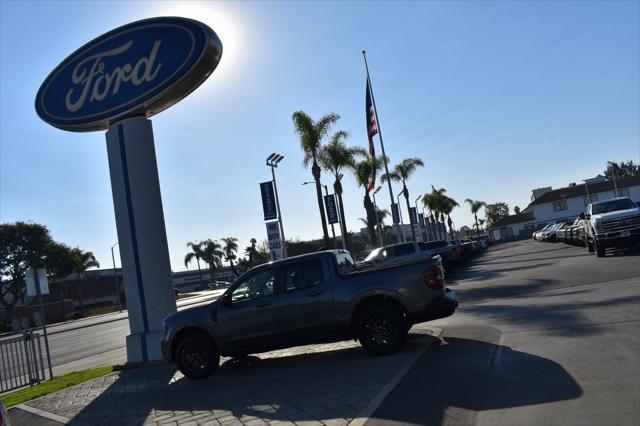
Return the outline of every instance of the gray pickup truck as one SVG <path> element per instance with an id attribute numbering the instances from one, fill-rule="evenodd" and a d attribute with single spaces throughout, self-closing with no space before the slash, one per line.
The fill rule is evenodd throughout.
<path id="1" fill-rule="evenodd" d="M 329 250 L 290 258 L 258 266 L 240 276 L 216 302 L 169 315 L 163 322 L 164 331 L 161 345 L 164 358 L 175 363 L 185 376 L 195 379 L 208 377 L 218 366 L 220 356 L 239 356 L 308 344 L 358 339 L 363 347 L 372 353 L 381 355 L 393 353 L 401 347 L 410 328 L 414 324 L 449 316 L 456 310 L 457 304 L 454 293 L 446 290 L 440 256 L 388 266 L 358 270 L 349 252 L 342 250 Z"/>

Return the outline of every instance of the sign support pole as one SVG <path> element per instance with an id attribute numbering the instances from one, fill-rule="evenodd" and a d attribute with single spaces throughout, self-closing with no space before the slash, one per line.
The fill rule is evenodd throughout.
<path id="1" fill-rule="evenodd" d="M 46 325 L 46 321 L 41 290 L 38 269 L 33 268 L 34 281 L 38 299 L 42 328 L 45 345 L 47 359 L 50 378 L 51 380 L 53 377 L 51 361 L 49 345 Z"/>
<path id="2" fill-rule="evenodd" d="M 278 220 L 279 224 L 282 243 L 282 249 L 283 259 L 288 257 L 287 253 L 286 242 L 283 226 L 281 210 L 279 203 L 279 199 L 278 194 L 276 182 L 274 167 L 275 166 L 271 165 L 272 178 L 277 209 L 278 215 Z"/>
<path id="3" fill-rule="evenodd" d="M 127 355 L 128 362 L 144 362 L 163 359 L 160 347 L 162 332 L 162 320 L 168 315 L 176 312 L 176 307 L 157 167 L 152 126 L 151 121 L 144 117 L 133 117 L 114 123 L 106 133 L 106 140 L 118 238 L 128 311 L 128 316 L 131 334 L 126 337 Z"/>

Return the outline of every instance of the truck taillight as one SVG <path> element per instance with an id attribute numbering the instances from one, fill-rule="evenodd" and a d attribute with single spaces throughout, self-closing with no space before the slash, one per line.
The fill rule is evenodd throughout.
<path id="1" fill-rule="evenodd" d="M 433 290 L 440 290 L 444 288 L 444 273 L 443 269 L 439 266 L 429 268 L 424 271 L 424 276 L 427 287 Z"/>

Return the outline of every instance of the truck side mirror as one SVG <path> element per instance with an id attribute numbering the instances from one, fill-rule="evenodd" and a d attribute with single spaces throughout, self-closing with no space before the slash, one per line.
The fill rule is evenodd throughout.
<path id="1" fill-rule="evenodd" d="M 579 218 L 581 219 L 585 219 L 585 215 L 584 213 L 580 213 Z"/>
<path id="2" fill-rule="evenodd" d="M 226 292 L 220 299 L 221 303 L 226 306 L 230 306 L 231 304 L 231 292 Z"/>

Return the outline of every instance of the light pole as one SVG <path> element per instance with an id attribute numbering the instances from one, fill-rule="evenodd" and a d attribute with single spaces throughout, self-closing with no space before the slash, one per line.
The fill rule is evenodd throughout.
<path id="1" fill-rule="evenodd" d="M 422 196 L 418 196 L 414 201 L 416 214 L 416 222 L 417 228 L 419 231 L 420 239 L 422 239 L 422 228 L 418 219 L 418 201 L 421 197 Z"/>
<path id="2" fill-rule="evenodd" d="M 400 222 L 400 227 L 401 229 L 403 242 L 406 242 L 406 237 L 405 235 L 401 210 L 399 199 L 403 195 L 403 191 L 401 191 L 397 196 L 397 204 L 398 214 Z"/>
<path id="3" fill-rule="evenodd" d="M 282 216 L 279 201 L 274 169 L 278 167 L 278 163 L 285 157 L 276 153 L 272 153 L 266 160 L 266 165 L 271 168 L 272 176 L 272 180 L 274 187 L 274 191 L 275 197 L 281 236 L 282 244 L 282 248 L 283 258 L 287 258 L 287 253 L 285 236 L 283 226 Z"/>
<path id="4" fill-rule="evenodd" d="M 334 248 L 338 248 L 336 246 L 336 239 L 334 225 L 335 224 L 331 223 L 331 228 L 333 240 L 333 244 Z M 325 192 L 326 197 L 327 196 L 329 195 L 328 190 L 328 186 L 323 184 L 319 184 L 324 188 Z M 313 184 L 315 184 L 315 182 L 307 181 L 302 183 L 302 185 Z M 346 248 L 346 245 L 344 243 L 344 234 L 343 236 L 343 248 Z M 327 215 L 327 222 L 329 221 L 328 214 Z M 335 199 L 334 201 L 334 206 L 335 204 Z"/>
<path id="5" fill-rule="evenodd" d="M 382 186 L 378 186 L 378 187 L 373 193 L 373 197 L 374 211 L 376 219 L 376 226 L 378 231 L 379 247 L 383 247 L 383 243 L 381 229 L 378 216 L 378 211 L 375 196 L 375 194 L 379 192 L 382 188 Z"/>
<path id="6" fill-rule="evenodd" d="M 120 242 L 116 242 L 110 247 L 111 251 L 113 266 L 113 272 L 117 297 L 118 304 L 119 308 L 119 311 L 122 312 L 122 304 L 120 292 L 120 288 L 116 272 L 116 268 L 114 252 L 114 247 Z"/>
<path id="7" fill-rule="evenodd" d="M 431 241 L 431 238 L 429 228 L 429 224 L 428 220 L 429 220 L 428 216 L 425 212 L 425 208 L 427 207 L 423 207 L 422 210 L 423 215 L 424 219 L 425 228 L 424 230 L 426 238 L 427 241 Z"/>

